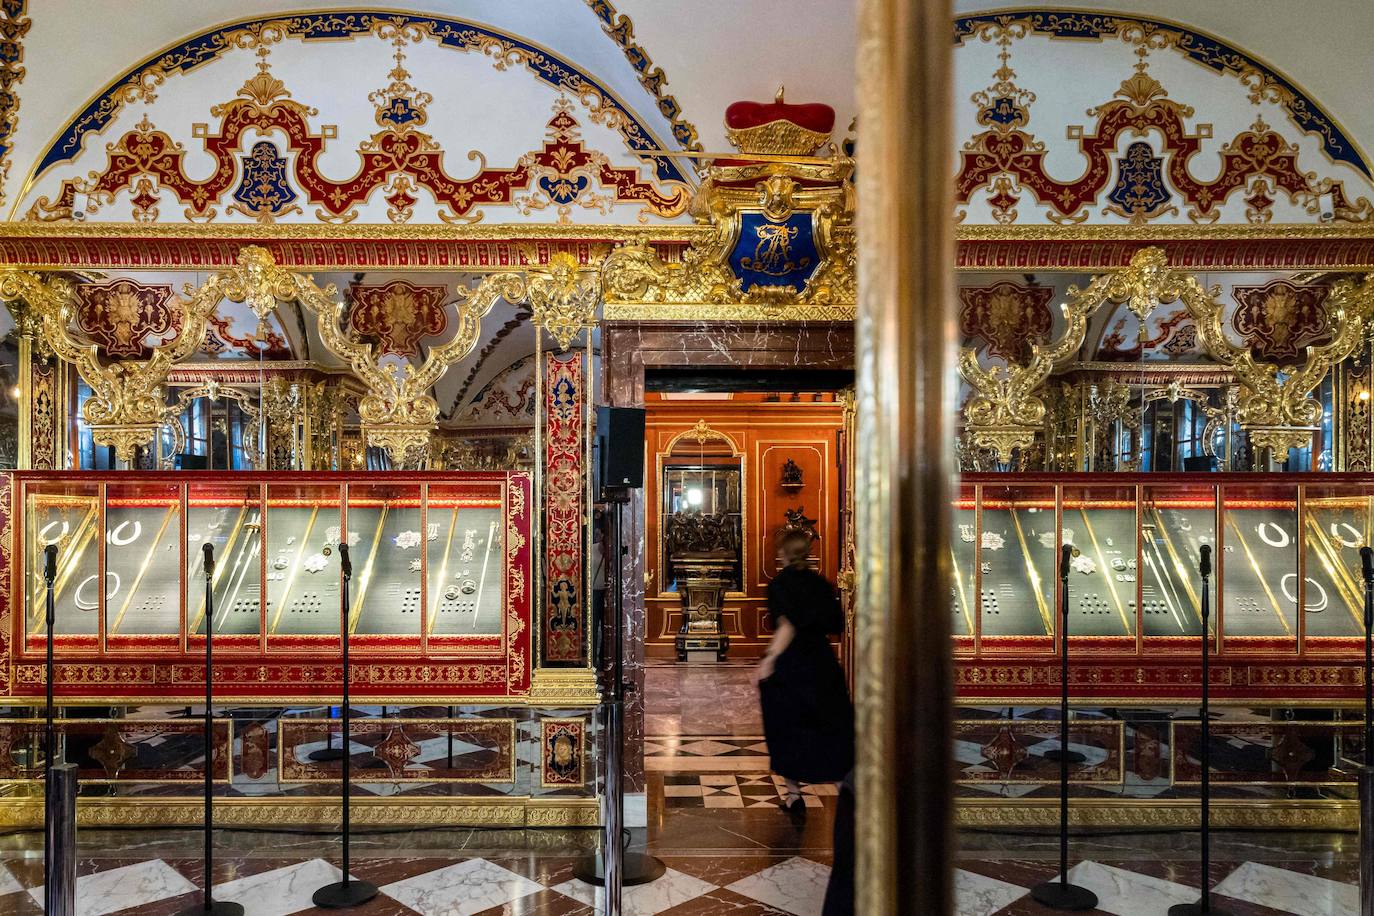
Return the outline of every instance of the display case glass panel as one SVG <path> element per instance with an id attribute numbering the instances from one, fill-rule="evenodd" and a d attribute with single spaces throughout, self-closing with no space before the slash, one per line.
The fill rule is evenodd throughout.
<path id="1" fill-rule="evenodd" d="M 335 648 L 341 631 L 341 575 L 337 548 L 341 527 L 341 488 L 337 485 L 267 485 L 266 541 L 265 549 L 267 629 L 268 647 L 298 643 L 309 636 L 308 645 Z M 361 568 L 356 557 L 353 562 L 355 582 Z"/>
<path id="2" fill-rule="evenodd" d="M 28 486 L 25 492 L 25 523 L 23 537 L 26 545 L 24 571 L 25 644 L 30 650 L 43 651 L 46 644 L 46 585 L 44 577 L 45 549 L 48 544 L 57 544 L 58 550 L 54 596 L 55 608 L 54 635 L 65 650 L 97 650 L 99 633 L 100 573 L 102 531 L 101 486 L 75 483 L 64 483 L 42 487 Z"/>
<path id="3" fill-rule="evenodd" d="M 217 482 L 210 484 L 191 483 L 188 488 L 186 515 L 187 604 L 188 632 L 194 636 L 203 636 L 206 630 L 206 603 L 204 595 L 204 544 L 213 545 L 215 562 L 212 580 L 214 616 L 212 625 L 217 645 L 258 647 L 262 630 L 262 597 L 263 535 L 262 486 L 256 482 L 238 485 Z"/>
<path id="4" fill-rule="evenodd" d="M 1374 500 L 1367 487 L 1310 485 L 1304 488 L 1303 520 L 1304 592 L 1303 596 L 1305 645 L 1309 647 L 1336 649 L 1333 639 L 1363 635 L 1363 589 L 1360 548 L 1372 541 L 1371 521 L 1374 517 Z"/>
<path id="5" fill-rule="evenodd" d="M 500 493 L 491 488 L 429 485 L 427 500 L 429 526 L 437 531 L 437 537 L 428 542 L 427 577 L 429 618 L 427 637 L 497 637 L 503 632 L 504 604 L 505 511 Z"/>
<path id="6" fill-rule="evenodd" d="M 1222 488 L 1223 528 L 1219 541 L 1222 546 L 1218 575 L 1222 600 L 1221 632 L 1223 640 L 1246 644 L 1251 648 L 1296 652 L 1300 540 L 1298 536 L 1297 486 L 1248 486 L 1236 484 Z"/>
<path id="7" fill-rule="evenodd" d="M 1055 583 L 1055 558 L 1059 555 L 1055 505 L 1056 495 L 1054 486 L 1006 486 L 986 484 L 981 487 L 981 529 L 974 544 L 979 564 L 978 598 L 980 647 L 988 651 L 1037 649 L 1053 651 Z"/>
<path id="8" fill-rule="evenodd" d="M 181 566 L 180 559 L 181 519 L 180 488 L 174 483 L 107 484 L 105 507 L 105 554 L 104 641 L 107 649 L 144 647 L 152 637 L 155 644 L 179 644 L 181 628 Z"/>
<path id="9" fill-rule="evenodd" d="M 971 484 L 961 484 L 952 508 L 955 536 L 950 539 L 953 580 L 950 585 L 951 631 L 955 638 L 957 648 L 972 649 L 977 605 L 978 563 L 976 546 L 978 524 L 977 487 Z"/>
<path id="10" fill-rule="evenodd" d="M 1199 637 L 1202 629 L 1202 589 L 1199 567 L 1201 545 L 1216 545 L 1216 490 L 1211 485 L 1171 484 L 1146 484 L 1141 487 L 1140 524 L 1141 557 L 1138 569 L 1142 632 L 1146 640 L 1166 645 L 1172 640 Z M 1217 617 L 1216 575 L 1209 578 L 1209 631 L 1215 637 Z"/>
<path id="11" fill-rule="evenodd" d="M 440 536 L 440 524 L 433 520 L 426 526 L 419 485 L 388 485 L 376 486 L 353 484 L 348 487 L 348 537 L 354 572 L 351 585 L 350 634 L 361 636 L 406 636 L 416 640 L 422 631 L 423 606 L 422 589 L 425 550 Z"/>
<path id="12" fill-rule="evenodd" d="M 1132 486 L 1083 486 L 1063 488 L 1061 513 L 1061 542 L 1077 549 L 1071 560 L 1068 583 L 1070 590 L 1068 633 L 1070 637 L 1120 637 L 1134 641 L 1138 628 L 1139 558 L 1137 548 L 1136 491 Z"/>

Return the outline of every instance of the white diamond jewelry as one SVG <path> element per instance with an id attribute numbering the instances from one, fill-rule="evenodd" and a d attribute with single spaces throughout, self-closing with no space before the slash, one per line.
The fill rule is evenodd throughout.
<path id="1" fill-rule="evenodd" d="M 1347 548 L 1359 548 L 1363 543 L 1359 530 L 1347 523 L 1337 523 L 1333 522 L 1330 526 L 1330 530 L 1331 536 L 1343 546 Z M 1343 537 L 1338 529 L 1338 525 L 1350 534 L 1350 539 Z"/>
<path id="2" fill-rule="evenodd" d="M 1310 587 L 1315 587 L 1321 594 L 1320 600 L 1314 604 L 1309 602 L 1304 605 L 1304 610 L 1313 613 L 1318 613 L 1325 610 L 1329 604 L 1329 597 L 1325 588 L 1319 583 L 1310 577 L 1305 577 L 1306 584 Z M 1287 573 L 1280 579 L 1281 591 L 1287 600 L 1296 604 L 1297 596 L 1293 589 L 1296 584 L 1297 573 Z"/>
<path id="3" fill-rule="evenodd" d="M 296 540 L 295 536 L 289 536 L 286 540 L 286 546 L 293 546 Z"/>
<path id="4" fill-rule="evenodd" d="M 74 593 L 73 599 L 76 607 L 81 610 L 91 611 L 98 609 L 98 602 L 87 602 L 82 600 L 82 594 L 87 585 L 97 578 L 99 574 L 92 574 L 80 583 Z M 106 571 L 106 585 L 111 576 L 115 579 L 114 589 L 107 589 L 105 597 L 109 599 L 118 593 L 122 583 L 118 574 L 112 571 Z"/>
<path id="5" fill-rule="evenodd" d="M 968 524 L 959 524 L 961 540 L 966 543 L 973 543 L 975 539 L 975 534 L 974 525 Z"/>
<path id="6" fill-rule="evenodd" d="M 407 530 L 400 533 L 393 539 L 396 547 L 403 550 L 417 547 L 420 543 L 420 534 L 416 531 Z"/>
<path id="7" fill-rule="evenodd" d="M 980 571 L 985 575 L 990 575 L 992 571 L 991 563 L 985 562 L 980 565 Z"/>
<path id="8" fill-rule="evenodd" d="M 1277 548 L 1285 548 L 1291 545 L 1291 537 L 1288 532 L 1275 523 L 1269 522 L 1261 522 L 1256 529 L 1256 534 L 1266 545 Z M 1277 535 L 1271 536 L 1266 533 L 1267 529 L 1272 529 Z"/>
<path id="9" fill-rule="evenodd" d="M 477 591 L 477 584 L 474 580 L 468 579 L 462 583 L 461 590 L 462 594 L 471 595 Z"/>
<path id="10" fill-rule="evenodd" d="M 284 570 L 288 567 L 289 563 L 288 559 L 284 556 L 277 556 L 273 562 L 273 568 L 277 570 Z"/>
<path id="11" fill-rule="evenodd" d="M 436 522 L 431 522 L 427 524 L 426 540 L 433 541 L 437 539 L 440 531 L 440 525 Z"/>
<path id="12" fill-rule="evenodd" d="M 420 558 L 415 558 L 410 561 L 408 568 L 409 572 L 420 572 L 422 564 Z"/>
<path id="13" fill-rule="evenodd" d="M 327 559 L 321 554 L 317 553 L 305 559 L 302 567 L 308 572 L 313 574 L 321 571 L 325 569 L 328 563 Z"/>
<path id="14" fill-rule="evenodd" d="M 1001 549 L 1005 546 L 1005 540 L 1002 535 L 996 532 L 986 531 L 982 535 L 981 545 L 983 549 L 995 551 Z"/>
<path id="15" fill-rule="evenodd" d="M 1096 565 L 1090 556 L 1081 555 L 1071 559 L 1071 565 L 1074 570 L 1084 575 L 1090 575 L 1096 571 Z"/>
<path id="16" fill-rule="evenodd" d="M 142 532 L 141 522 L 137 520 L 125 520 L 109 533 L 108 542 L 114 546 L 125 546 L 139 539 Z M 134 525 L 132 535 L 126 536 L 121 536 L 121 532 L 130 524 Z"/>
<path id="17" fill-rule="evenodd" d="M 44 546 L 55 543 L 59 543 L 67 537 L 70 529 L 68 521 L 61 519 L 52 520 L 42 528 L 39 533 L 39 541 Z M 62 526 L 60 532 L 54 537 L 50 536 L 49 533 L 53 527 L 58 525 Z"/>

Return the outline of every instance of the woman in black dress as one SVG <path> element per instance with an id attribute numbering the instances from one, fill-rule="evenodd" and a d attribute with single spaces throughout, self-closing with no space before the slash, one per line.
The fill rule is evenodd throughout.
<path id="1" fill-rule="evenodd" d="M 827 637 L 843 632 L 843 616 L 832 584 L 806 566 L 811 540 L 807 532 L 786 531 L 778 539 L 778 554 L 784 565 L 768 586 L 768 606 L 774 637 L 758 669 L 762 714 L 772 770 L 784 779 L 787 792 L 784 807 L 789 813 L 804 814 L 800 784 L 842 781 L 854 763 L 853 710 L 842 669 Z"/>

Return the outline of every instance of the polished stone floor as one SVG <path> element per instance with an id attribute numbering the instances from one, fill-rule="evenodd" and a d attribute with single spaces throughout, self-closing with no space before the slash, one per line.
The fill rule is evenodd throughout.
<path id="1" fill-rule="evenodd" d="M 650 728 L 646 755 L 648 828 L 634 831 L 635 848 L 649 847 L 669 868 L 663 879 L 626 891 L 629 916 L 819 916 L 830 864 L 835 790 L 830 786 L 808 787 L 806 817 L 794 820 L 779 809 L 779 783 L 770 773 L 748 666 L 653 666 L 648 671 Z M 352 913 L 434 916 L 590 916 L 598 911 L 596 890 L 572 877 L 577 857 L 596 843 L 593 831 L 438 830 L 361 833 L 353 845 L 352 874 L 379 886 L 380 896 Z M 1356 916 L 1358 903 L 1355 837 L 1346 834 L 1217 832 L 1214 837 L 1211 874 L 1216 904 L 1235 916 Z M 202 874 L 197 831 L 86 831 L 80 834 L 78 913 L 172 916 L 197 903 Z M 1171 904 L 1196 899 L 1201 882 L 1196 833 L 1142 832 L 1074 837 L 1071 879 L 1097 892 L 1099 905 L 1091 914 L 1162 916 Z M 338 843 L 329 836 L 224 830 L 216 834 L 215 897 L 242 902 L 249 916 L 326 913 L 309 900 L 316 887 L 337 879 Z M 1029 888 L 1056 875 L 1059 848 L 1053 834 L 964 831 L 958 835 L 957 916 L 1020 916 L 1046 912 L 1030 899 Z M 41 835 L 21 833 L 0 837 L 0 914 L 39 914 L 42 882 Z"/>

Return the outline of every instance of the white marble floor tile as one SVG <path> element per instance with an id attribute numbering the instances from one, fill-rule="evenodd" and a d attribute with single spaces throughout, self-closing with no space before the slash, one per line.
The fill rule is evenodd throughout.
<path id="1" fill-rule="evenodd" d="M 727 889 L 796 916 L 820 916 L 830 872 L 828 867 L 801 857 L 795 857 L 728 885 Z"/>
<path id="2" fill-rule="evenodd" d="M 100 916 L 123 909 L 144 906 L 170 897 L 198 890 L 195 885 L 160 859 L 94 873 L 77 879 L 76 898 L 76 916 Z M 44 899 L 44 888 L 40 886 L 29 890 L 30 897 L 41 906 Z"/>
<path id="3" fill-rule="evenodd" d="M 956 916 L 990 916 L 1028 893 L 1027 889 L 1013 884 L 956 868 L 955 872 Z"/>
<path id="4" fill-rule="evenodd" d="M 1356 916 L 1359 910 L 1359 890 L 1357 886 L 1253 862 L 1246 862 L 1214 887 L 1216 894 L 1263 905 L 1301 916 Z"/>
<path id="5" fill-rule="evenodd" d="M 1138 916 L 1149 913 L 1164 913 L 1174 904 L 1197 901 L 1199 894 L 1198 890 L 1181 884 L 1085 860 L 1070 869 L 1068 875 L 1069 881 L 1093 891 L 1099 898 L 1098 909 L 1119 916 Z"/>
<path id="6" fill-rule="evenodd" d="M 651 916 L 701 896 L 715 889 L 714 885 L 669 868 L 662 877 L 650 883 L 623 889 L 622 903 L 625 916 Z M 577 880 L 572 880 L 554 887 L 554 891 L 594 907 L 599 912 L 603 912 L 605 905 L 603 889 Z"/>
<path id="7" fill-rule="evenodd" d="M 466 916 L 494 907 L 502 906 L 543 890 L 542 886 L 515 873 L 480 858 L 476 858 L 385 886 L 381 889 L 382 893 L 427 916 Z"/>
<path id="8" fill-rule="evenodd" d="M 283 916 L 313 907 L 313 894 L 321 887 L 340 880 L 343 873 L 336 867 L 320 858 L 226 882 L 213 888 L 213 899 L 239 903 L 254 916 Z"/>
<path id="9" fill-rule="evenodd" d="M 9 870 L 0 864 L 0 896 L 21 891 L 24 889 L 22 883 L 17 880 Z"/>

